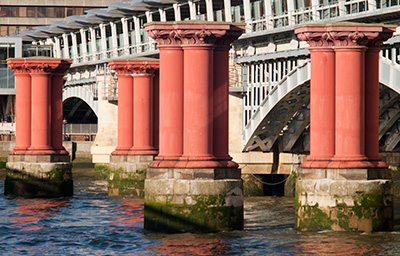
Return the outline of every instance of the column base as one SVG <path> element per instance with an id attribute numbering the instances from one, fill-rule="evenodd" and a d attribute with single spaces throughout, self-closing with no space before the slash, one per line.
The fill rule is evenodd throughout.
<path id="1" fill-rule="evenodd" d="M 110 160 L 110 167 L 108 179 L 108 194 L 111 196 L 125 196 L 144 197 L 144 182 L 146 175 L 149 163 L 153 162 L 154 156 L 152 155 L 111 155 Z"/>
<path id="2" fill-rule="evenodd" d="M 131 149 L 128 154 L 133 155 L 155 155 L 153 156 L 157 155 L 158 151 L 154 148 L 131 148 Z"/>
<path id="3" fill-rule="evenodd" d="M 73 195 L 73 184 L 71 168 L 72 168 L 68 155 L 9 155 L 9 156 L 6 168 L 6 176 L 4 184 L 4 194 L 9 196 L 9 194 L 18 196 L 31 198 L 34 197 L 51 198 L 60 197 L 69 197 Z"/>
<path id="4" fill-rule="evenodd" d="M 145 194 L 144 225 L 145 229 L 159 231 L 168 233 L 187 232 L 197 231 L 198 232 L 215 232 L 225 230 L 243 230 L 243 184 L 240 177 L 241 171 L 236 168 L 204 168 L 196 169 L 158 168 L 150 168 L 147 174 L 147 178 L 145 182 Z"/>
<path id="5" fill-rule="evenodd" d="M 343 169 L 356 168 L 354 169 L 371 168 L 388 168 L 387 164 L 380 160 L 325 160 L 312 160 L 306 159 L 308 160 L 301 164 L 302 169 L 303 168 L 318 168 Z"/>
<path id="6" fill-rule="evenodd" d="M 361 232 L 384 231 L 393 229 L 393 200 L 392 183 L 390 170 L 386 169 L 350 169 L 346 170 L 342 169 L 331 169 L 327 170 L 319 169 L 301 169 L 299 177 L 296 186 L 295 221 L 295 228 L 301 231 L 334 230 L 335 231 L 357 231 Z"/>
<path id="7" fill-rule="evenodd" d="M 112 153 L 111 151 L 111 155 L 125 155 L 129 154 L 130 150 L 130 148 L 119 148 L 117 147 Z"/>

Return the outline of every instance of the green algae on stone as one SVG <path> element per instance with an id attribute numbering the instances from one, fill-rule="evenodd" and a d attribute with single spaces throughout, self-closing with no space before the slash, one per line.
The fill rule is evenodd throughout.
<path id="1" fill-rule="evenodd" d="M 185 202 L 182 204 L 174 204 L 170 202 L 165 203 L 145 201 L 145 208 L 144 212 L 145 222 L 145 228 L 148 229 L 171 233 L 182 232 L 192 232 L 201 231 L 214 232 L 226 230 L 238 230 L 243 229 L 243 207 L 225 206 L 225 195 L 208 195 L 194 196 L 193 199 L 197 202 L 191 206 Z"/>
<path id="2" fill-rule="evenodd" d="M 107 180 L 108 176 L 109 176 L 110 170 L 109 166 L 105 165 L 97 165 L 96 163 L 94 170 L 94 178 L 97 180 Z"/>
<path id="3" fill-rule="evenodd" d="M 109 170 L 108 183 L 108 187 L 109 195 L 116 196 L 128 196 L 139 197 L 144 198 L 144 183 L 146 176 L 147 170 L 138 170 L 135 172 L 129 173 L 131 172 L 126 172 L 121 168 L 117 170 Z"/>

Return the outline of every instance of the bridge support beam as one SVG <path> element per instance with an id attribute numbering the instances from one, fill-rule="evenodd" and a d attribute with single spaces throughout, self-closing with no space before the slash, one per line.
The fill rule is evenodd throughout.
<path id="1" fill-rule="evenodd" d="M 228 51 L 230 43 L 241 35 L 244 29 L 229 23 L 192 21 L 172 22 L 156 22 L 148 24 L 145 28 L 149 35 L 159 43 L 160 57 L 160 154 L 150 166 L 145 183 L 145 228 L 166 232 L 211 231 L 243 229 L 243 190 L 240 170 L 228 154 Z"/>
<path id="2" fill-rule="evenodd" d="M 153 89 L 155 74 L 158 70 L 159 66 L 159 60 L 148 58 L 135 58 L 130 60 L 113 61 L 109 63 L 110 67 L 117 72 L 118 80 L 118 144 L 115 150 L 111 153 L 110 162 L 110 171 L 108 179 L 108 189 L 109 195 L 117 196 L 122 195 L 127 195 L 143 197 L 144 182 L 148 166 L 153 160 L 157 152 L 153 142 L 154 128 L 153 123 L 153 101 L 154 93 Z"/>
<path id="3" fill-rule="evenodd" d="M 36 58 L 12 59 L 8 61 L 9 67 L 15 71 L 17 79 L 16 84 L 16 99 L 17 103 L 16 110 L 16 147 L 9 153 L 4 193 L 27 197 L 51 197 L 72 196 L 73 187 L 69 154 L 62 145 L 62 98 L 63 74 L 69 68 L 71 61 L 59 59 L 41 57 Z"/>
<path id="4" fill-rule="evenodd" d="M 393 35 L 395 27 L 385 27 L 378 24 L 336 23 L 333 24 L 307 25 L 294 28 L 298 38 L 309 43 L 311 56 L 310 121 L 311 128 L 310 155 L 302 165 L 296 187 L 296 228 L 304 231 L 329 229 L 341 231 L 362 231 L 367 232 L 393 229 L 393 201 L 391 172 L 378 156 L 378 130 L 379 92 L 378 75 L 379 45 Z"/>

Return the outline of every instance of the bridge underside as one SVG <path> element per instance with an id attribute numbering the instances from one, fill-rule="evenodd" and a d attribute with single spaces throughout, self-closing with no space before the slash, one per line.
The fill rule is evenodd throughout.
<path id="1" fill-rule="evenodd" d="M 63 116 L 67 123 L 97 123 L 97 117 L 95 113 L 91 107 L 85 102 L 81 99 L 74 97 L 66 99 L 63 103 Z"/>

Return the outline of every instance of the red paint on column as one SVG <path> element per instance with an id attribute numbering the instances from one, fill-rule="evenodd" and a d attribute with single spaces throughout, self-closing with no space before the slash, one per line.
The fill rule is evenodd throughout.
<path id="1" fill-rule="evenodd" d="M 220 166 L 213 154 L 213 63 L 214 45 L 202 45 L 187 45 L 183 46 L 184 52 L 184 120 L 183 132 L 184 140 L 182 162 L 177 163 L 176 167 L 197 168 L 216 167 Z"/>
<path id="2" fill-rule="evenodd" d="M 62 144 L 63 107 L 62 98 L 62 93 L 64 82 L 64 78 L 63 80 L 64 73 L 69 67 L 71 63 L 70 61 L 63 61 L 56 70 L 55 70 L 51 79 L 51 145 L 53 149 L 57 150 L 58 154 L 69 154 L 65 149 Z"/>
<path id="3" fill-rule="evenodd" d="M 51 73 L 31 73 L 32 83 L 32 114 L 31 145 L 28 151 L 32 151 L 32 154 L 51 154 L 55 153 L 51 146 L 50 136 L 51 132 L 50 121 L 50 91 Z"/>
<path id="4" fill-rule="evenodd" d="M 225 45 L 223 46 L 217 46 L 214 51 L 214 66 L 213 109 L 213 153 L 219 163 L 225 167 L 238 167 L 237 163 L 233 162 L 229 154 L 229 53 L 230 45 Z"/>
<path id="5" fill-rule="evenodd" d="M 219 23 L 215 22 L 207 23 L 188 21 L 172 23 L 151 23 L 145 29 L 151 38 L 155 39 L 159 44 L 160 54 L 160 138 L 159 155 L 150 167 L 202 168 L 227 167 L 237 167 L 236 163 L 231 162 L 228 152 L 228 115 L 228 51 L 230 43 L 243 33 L 244 28 L 230 23 Z M 219 52 L 214 54 L 215 46 L 221 47 Z M 220 164 L 215 157 L 214 153 L 219 156 Z M 218 72 L 218 77 L 214 77 L 214 72 Z M 218 98 L 213 97 L 214 92 Z"/>
<path id="6" fill-rule="evenodd" d="M 29 71 L 24 64 L 24 60 L 9 60 L 8 64 L 11 69 L 15 71 L 16 83 L 16 105 L 15 109 L 16 117 L 16 131 L 15 146 L 9 154 L 25 154 L 31 143 L 31 78 L 28 72 Z"/>
<path id="7" fill-rule="evenodd" d="M 153 110 L 152 112 L 153 104 L 153 98 L 152 100 L 153 92 L 152 88 L 153 86 L 153 79 L 154 75 L 150 74 L 134 74 L 134 132 L 133 145 L 132 149 L 131 154 L 142 155 L 155 155 L 157 152 L 153 145 Z"/>
<path id="8" fill-rule="evenodd" d="M 118 80 L 118 145 L 115 151 L 111 154 L 128 154 L 133 145 L 133 108 L 133 78 L 131 74 L 121 73 L 123 74 L 117 74 Z"/>
<path id="9" fill-rule="evenodd" d="M 160 55 L 159 86 L 159 154 L 154 162 L 149 165 L 152 167 L 174 167 L 176 162 L 183 153 L 183 51 L 180 46 L 172 45 L 159 45 Z"/>
<path id="10" fill-rule="evenodd" d="M 382 158 L 379 155 L 379 57 L 380 47 L 371 47 L 373 48 L 368 48 L 365 54 L 365 123 L 365 154 L 369 161 L 371 161 L 376 167 L 387 168 L 388 166 L 386 163 L 382 162 Z"/>
<path id="11" fill-rule="evenodd" d="M 302 165 L 304 167 L 322 168 L 327 166 L 330 160 L 335 155 L 335 54 L 332 48 L 325 47 L 313 47 L 309 48 L 311 55 L 311 74 L 310 97 L 310 155 Z"/>
<path id="12" fill-rule="evenodd" d="M 365 54 L 366 47 L 356 47 L 339 47 L 335 48 L 336 90 L 336 110 L 335 117 L 336 121 L 335 130 L 335 155 L 332 163 L 328 166 L 333 167 L 351 168 L 356 167 L 369 167 L 365 153 Z"/>
<path id="13" fill-rule="evenodd" d="M 153 144 L 156 149 L 159 149 L 159 110 L 160 112 L 159 105 L 159 76 L 157 73 L 154 77 L 153 82 Z"/>

